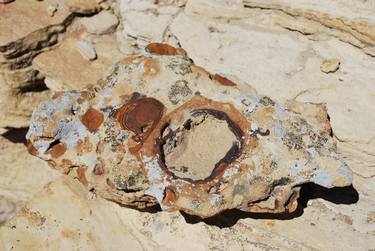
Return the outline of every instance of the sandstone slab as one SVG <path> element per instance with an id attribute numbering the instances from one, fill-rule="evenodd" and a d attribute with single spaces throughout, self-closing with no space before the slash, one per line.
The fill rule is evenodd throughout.
<path id="1" fill-rule="evenodd" d="M 1 225 L 10 218 L 25 205 L 25 203 L 33 197 L 35 193 L 39 192 L 43 187 L 46 184 L 55 178 L 59 176 L 59 173 L 50 169 L 46 163 L 34 158 L 30 159 L 27 150 L 25 150 L 24 139 L 24 135 L 25 129 L 19 129 L 12 132 L 5 133 L 4 136 L 0 136 L 1 145 L 0 150 L 1 173 L 0 174 L 0 209 Z M 10 139 L 19 143 L 14 143 L 8 139 Z M 29 164 L 24 166 L 25 161 Z M 33 173 L 31 176 L 29 172 Z"/>
<path id="2" fill-rule="evenodd" d="M 50 85 L 48 87 L 56 91 L 71 89 L 81 89 L 90 84 L 95 84 L 106 72 L 114 63 L 122 58 L 123 54 L 117 49 L 115 36 L 111 35 L 107 35 L 95 38 L 91 38 L 92 44 L 95 48 L 96 60 L 92 61 L 89 61 L 82 57 L 77 49 L 76 44 L 80 39 L 85 39 L 83 31 L 82 30 L 73 33 L 65 39 L 59 48 L 42 54 L 36 57 L 33 62 L 34 67 L 37 69 L 47 77 Z"/>

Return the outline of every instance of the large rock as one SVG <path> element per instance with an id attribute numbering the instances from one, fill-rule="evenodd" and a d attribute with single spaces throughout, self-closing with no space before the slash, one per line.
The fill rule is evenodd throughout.
<path id="1" fill-rule="evenodd" d="M 324 108 L 316 114 L 312 114 L 313 120 L 302 117 L 291 111 L 297 104 L 291 103 L 289 109 L 265 96 L 255 95 L 248 86 L 236 83 L 218 74 L 212 74 L 193 64 L 184 51 L 166 44 L 154 43 L 147 46 L 146 53 L 125 58 L 114 66 L 111 74 L 97 84 L 81 92 L 73 91 L 58 93 L 51 99 L 42 102 L 34 112 L 27 136 L 30 153 L 48 161 L 64 173 L 76 174 L 79 180 L 91 190 L 111 200 L 130 206 L 141 208 L 153 206 L 157 203 L 165 210 L 180 210 L 203 217 L 209 217 L 228 209 L 237 208 L 244 211 L 257 212 L 293 212 L 297 207 L 300 185 L 310 182 L 329 188 L 349 186 L 352 181 L 351 171 L 336 153 L 335 143 L 330 136 L 330 127 Z"/>
<path id="2" fill-rule="evenodd" d="M 42 97 L 48 97 L 49 92 L 44 82 L 44 76 L 32 67 L 32 61 L 37 55 L 55 47 L 62 41 L 65 34 L 68 33 L 68 27 L 72 26 L 76 18 L 88 14 L 93 14 L 97 12 L 101 9 L 100 4 L 94 0 L 77 1 L 73 0 L 60 1 L 59 3 L 47 1 L 24 0 L 26 1 L 15 1 L 0 7 L 0 92 L 2 97 L 1 104 L 3 108 L 0 112 L 0 128 L 11 127 L 26 127 L 31 113 L 30 107 L 34 102 L 38 103 Z"/>
<path id="3" fill-rule="evenodd" d="M 294 1 L 286 0 L 256 1 L 220 0 L 216 1 L 182 0 L 136 1 L 122 0 L 119 5 L 112 4 L 114 13 L 121 14 L 121 25 L 116 33 L 117 40 L 111 37 L 107 43 L 93 43 L 99 56 L 92 64 L 100 59 L 100 51 L 110 51 L 117 46 L 125 54 L 137 53 L 150 41 L 157 40 L 183 46 L 196 63 L 213 72 L 221 72 L 233 79 L 233 73 L 242 82 L 251 83 L 259 92 L 279 101 L 294 99 L 305 102 L 322 102 L 327 104 L 334 135 L 338 140 L 338 152 L 354 171 L 353 185 L 359 195 L 351 188 L 326 190 L 307 186 L 300 201 L 302 206 L 306 198 L 322 197 L 326 199 L 312 199 L 303 211 L 297 210 L 293 217 L 268 219 L 269 215 L 264 215 L 229 212 L 204 222 L 175 213 L 162 212 L 151 214 L 123 208 L 99 198 L 88 205 L 85 197 L 94 197 L 78 183 L 65 178 L 66 184 L 51 184 L 27 204 L 30 212 L 41 212 L 49 226 L 30 223 L 27 216 L 18 216 L 0 231 L 0 242 L 10 248 L 28 250 L 39 242 L 42 250 L 53 242 L 53 248 L 63 250 L 78 246 L 74 233 L 96 237 L 79 243 L 82 249 L 92 250 L 94 246 L 104 249 L 118 249 L 128 242 L 131 249 L 208 250 L 266 250 L 371 250 L 374 246 L 375 220 L 374 191 L 374 117 L 371 109 L 374 105 L 373 93 L 374 71 L 373 49 L 374 1 Z M 8 44 L 4 48 L 10 51 L 0 54 L 4 80 L 0 85 L 2 101 L 0 133 L 4 133 L 6 126 L 26 126 L 33 107 L 50 92 L 35 92 L 45 89 L 43 81 L 44 73 L 50 70 L 44 84 L 55 90 L 80 89 L 89 82 L 95 84 L 98 76 L 95 70 L 85 71 L 89 64 L 80 65 L 70 61 L 72 74 L 64 70 L 64 65 L 51 58 L 45 61 L 56 65 L 55 69 L 41 67 L 43 74 L 38 73 L 30 63 L 36 55 L 52 49 L 61 42 L 65 32 L 59 24 L 68 15 L 64 24 L 72 22 L 69 9 L 61 0 L 52 18 L 46 18 L 50 13 L 48 4 L 53 1 L 19 0 L 0 6 L 0 38 Z M 45 178 L 51 170 L 41 161 L 27 155 L 23 145 L 5 140 L 0 154 L 1 170 L 6 170 L 0 180 L 0 197 L 4 198 L 0 204 L 0 215 L 7 219 L 14 214 L 13 204 L 18 211 L 49 179 Z M 75 204 L 87 211 L 101 206 L 100 213 L 82 219 L 77 212 L 71 219 L 67 213 Z M 336 57 L 341 63 L 337 72 L 326 74 L 320 71 L 322 61 Z M 89 16 L 100 7 L 107 8 L 104 4 L 87 1 Z M 301 113 L 308 110 L 300 107 L 293 112 Z M 7 20 L 5 12 L 15 10 Z M 18 98 L 20 88 L 27 93 Z M 76 196 L 71 195 L 71 190 L 79 191 Z M 134 245 L 134 235 L 140 245 Z M 83 60 L 79 53 L 75 59 Z M 79 78 L 79 70 L 85 77 Z M 91 222 L 99 222 L 94 228 Z M 44 21 L 37 29 L 32 28 Z M 43 27 L 49 27 L 46 34 Z M 97 49 L 102 46 L 110 49 Z"/>
<path id="4" fill-rule="evenodd" d="M 307 102 L 326 103 L 331 121 L 334 135 L 340 140 L 339 149 L 346 149 L 341 153 L 352 162 L 359 164 L 354 167 L 355 171 L 369 177 L 375 174 L 373 166 L 375 159 L 369 152 L 373 151 L 375 146 L 374 115 L 368 107 L 375 106 L 375 99 L 372 94 L 375 90 L 373 85 L 375 62 L 362 48 L 370 48 L 370 43 L 364 47 L 359 44 L 354 46 L 336 34 L 336 29 L 328 29 L 321 23 L 291 15 L 287 15 L 283 12 L 266 6 L 262 8 L 256 4 L 251 4 L 255 8 L 248 8 L 247 18 L 241 12 L 239 20 L 231 20 L 212 18 L 213 8 L 208 13 L 199 1 L 188 2 L 184 13 L 180 12 L 169 26 L 170 32 L 179 42 L 196 64 L 200 65 L 211 71 L 234 75 L 255 87 L 258 92 L 269 96 L 280 101 L 291 99 Z M 335 73 L 327 74 L 321 72 L 320 67 L 323 61 L 332 58 L 337 58 L 340 62 L 340 68 Z M 374 22 L 372 17 L 364 14 L 363 34 L 371 33 Z M 355 22 L 354 26 L 360 26 L 355 19 L 361 13 L 359 7 L 355 7 L 345 19 L 353 20 L 348 24 Z M 339 5 L 337 13 L 349 13 L 347 8 Z M 283 29 L 278 25 L 282 22 L 288 22 L 288 29 Z M 283 9 L 291 9 L 294 4 L 288 3 Z M 319 16 L 324 16 L 328 7 L 322 9 Z M 348 145 L 352 145 L 356 150 L 348 150 Z M 371 10 L 371 3 L 366 3 Z M 352 151 L 360 152 L 357 156 Z M 327 15 L 333 13 L 331 8 Z M 212 5 L 217 6 L 220 1 Z"/>

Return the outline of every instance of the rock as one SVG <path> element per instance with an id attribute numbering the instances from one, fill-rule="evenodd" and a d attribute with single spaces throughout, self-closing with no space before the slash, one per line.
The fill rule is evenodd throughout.
<path id="1" fill-rule="evenodd" d="M 85 192 L 84 187 L 80 186 L 75 181 L 67 179 L 61 179 L 47 186 L 45 190 L 30 203 L 26 207 L 22 208 L 12 223 L 5 228 L 1 229 L 2 242 L 0 248 L 8 249 L 12 246 L 19 250 L 23 250 L 49 246 L 55 250 L 68 249 L 74 249 L 79 245 L 83 250 L 102 249 L 121 249 L 125 242 L 127 247 L 133 250 L 138 250 L 142 247 L 137 238 L 131 234 L 132 228 L 124 227 L 122 221 L 118 216 L 115 205 L 107 207 L 108 205 L 99 200 L 90 201 L 85 199 Z M 48 197 L 54 201 L 54 205 L 51 209 L 51 203 L 44 199 Z M 42 231 L 36 231 L 37 227 L 43 229 Z M 50 238 L 45 234 L 49 232 Z M 104 236 L 112 236 L 112 238 L 107 238 Z M 66 208 L 60 211 L 59 208 Z M 32 234 L 34 237 L 30 238 Z"/>
<path id="2" fill-rule="evenodd" d="M 7 127 L 13 127 L 17 128 L 26 126 L 33 110 L 30 106 L 34 105 L 49 96 L 50 92 L 46 87 L 43 80 L 37 72 L 29 69 L 16 72 L 20 75 L 14 74 L 3 74 L 0 71 L 0 94 L 3 98 L 0 99 L 0 104 L 2 108 L 0 114 L 0 127 L 6 128 Z M 13 86 L 15 82 L 17 85 Z"/>
<path id="3" fill-rule="evenodd" d="M 264 1 L 256 0 L 244 0 L 244 6 L 248 8 L 261 8 L 265 10 L 273 10 L 281 12 L 294 17 L 300 17 L 308 19 L 334 30 L 329 33 L 343 40 L 361 48 L 372 48 L 375 44 L 375 32 L 373 15 L 374 5 L 372 2 L 360 2 L 353 0 L 346 2 L 343 4 L 336 2 L 327 2 L 323 4 L 316 0 L 312 1 L 303 0 L 295 4 L 294 2 L 285 0 L 276 0 L 265 3 Z M 371 51 L 364 50 L 366 53 Z"/>
<path id="4" fill-rule="evenodd" d="M 81 56 L 87 60 L 95 60 L 97 57 L 96 51 L 92 42 L 88 40 L 85 40 L 81 39 L 77 41 L 76 42 L 76 46 L 78 49 Z"/>
<path id="5" fill-rule="evenodd" d="M 22 127 L 27 126 L 32 110 L 30 107 L 34 102 L 38 103 L 42 99 L 49 95 L 48 89 L 43 82 L 43 76 L 31 67 L 31 62 L 35 56 L 48 48 L 58 44 L 66 30 L 66 27 L 70 25 L 73 19 L 70 12 L 63 5 L 52 18 L 47 14 L 46 10 L 49 5 L 48 1 L 39 2 L 32 0 L 26 0 L 24 1 L 16 1 L 1 7 L 0 14 L 0 90 L 2 97 L 0 101 L 2 108 L 0 111 L 0 127 Z"/>
<path id="6" fill-rule="evenodd" d="M 325 73 L 332 73 L 336 72 L 339 68 L 340 64 L 340 61 L 337 59 L 325 59 L 320 66 L 321 71 Z"/>
<path id="7" fill-rule="evenodd" d="M 281 102 L 294 99 L 301 102 L 326 103 L 334 135 L 339 139 L 338 147 L 341 154 L 352 163 L 357 172 L 369 177 L 375 174 L 372 167 L 375 160 L 369 152 L 375 147 L 375 132 L 368 125 L 374 122 L 374 114 L 367 108 L 375 105 L 375 99 L 370 95 L 375 91 L 373 83 L 375 64 L 373 59 L 362 51 L 345 40 L 338 40 L 332 29 L 327 29 L 322 25 L 309 19 L 301 17 L 292 18 L 292 23 L 299 23 L 300 27 L 311 26 L 316 27 L 316 33 L 307 36 L 289 29 L 282 29 L 274 22 L 281 18 L 289 21 L 291 17 L 278 10 L 257 8 L 248 8 L 249 17 L 240 21 L 229 22 L 205 17 L 203 11 L 201 15 L 192 15 L 182 12 L 177 15 L 169 27 L 171 32 L 193 60 L 197 64 L 212 72 L 230 73 L 245 82 L 249 82 L 258 92 L 271 97 Z M 340 70 L 333 74 L 322 74 L 320 68 L 323 58 L 340 58 Z M 366 23 L 371 23 L 372 19 L 368 17 Z M 360 15 L 358 9 L 354 16 Z M 339 13 L 346 13 L 341 8 Z M 352 120 L 354 113 L 356 118 Z M 285 2 L 286 7 L 290 5 Z"/>
<path id="8" fill-rule="evenodd" d="M 1 224 L 6 221 L 24 206 L 27 201 L 31 199 L 34 195 L 42 189 L 44 185 L 59 176 L 59 173 L 51 169 L 46 162 L 36 158 L 30 158 L 30 156 L 25 148 L 25 135 L 27 128 L 9 130 L 0 136 L 0 162 L 2 162 L 0 176 L 0 212 Z M 31 172 L 33 175 L 29 176 Z"/>
<path id="9" fill-rule="evenodd" d="M 311 125 L 304 119 L 267 97 L 244 92 L 240 85 L 218 74 L 210 74 L 202 68 L 194 65 L 185 53 L 168 45 L 158 43 L 147 46 L 147 56 L 130 56 L 115 65 L 111 74 L 97 84 L 81 92 L 71 91 L 57 94 L 51 99 L 42 102 L 34 112 L 27 136 L 29 153 L 53 163 L 54 168 L 73 174 L 74 168 L 77 178 L 89 189 L 106 198 L 125 205 L 146 208 L 159 204 L 163 210 L 179 210 L 202 217 L 209 217 L 228 209 L 238 208 L 243 211 L 258 212 L 293 212 L 297 207 L 300 185 L 310 182 L 329 188 L 351 185 L 352 173 L 335 151 L 335 144 L 330 135 L 330 129 L 325 110 L 321 110 L 310 119 Z"/>
<path id="10" fill-rule="evenodd" d="M 174 17 L 180 10 L 178 6 L 173 4 L 159 5 L 156 4 L 151 1 L 145 2 L 124 0 L 120 0 L 119 3 L 120 4 L 119 8 L 121 16 L 121 21 L 124 25 L 121 33 L 123 37 L 134 37 L 142 41 L 146 41 L 145 44 L 152 42 L 162 42 L 166 38 L 168 27 Z M 119 43 L 126 43 L 126 39 Z"/>
<path id="11" fill-rule="evenodd" d="M 97 56 L 96 60 L 90 61 L 83 58 L 77 50 L 76 43 L 77 39 L 80 39 L 85 34 L 81 31 L 77 31 L 67 36 L 60 46 L 54 50 L 49 51 L 39 55 L 33 60 L 33 67 L 46 76 L 45 83 L 51 90 L 58 91 L 73 89 L 80 90 L 87 86 L 89 84 L 95 84 L 107 71 L 114 63 L 125 56 L 118 50 L 115 36 L 113 34 L 109 35 L 104 35 L 96 38 L 92 38 L 93 43 L 95 43 L 95 49 Z"/>
<path id="12" fill-rule="evenodd" d="M 92 17 L 84 18 L 82 19 L 82 23 L 88 32 L 94 34 L 99 35 L 114 32 L 119 22 L 116 16 L 109 11 L 103 11 L 98 14 Z"/>
<path id="13" fill-rule="evenodd" d="M 253 219 L 249 216 L 237 213 L 228 214 L 203 222 L 195 219 L 185 218 L 178 212 L 158 212 L 154 213 L 142 212 L 124 207 L 98 197 L 92 200 L 87 200 L 87 190 L 81 183 L 63 175 L 49 184 L 26 204 L 13 219 L 0 229 L 1 242 L 0 247 L 7 250 L 13 246 L 15 250 L 27 250 L 31 247 L 38 246 L 44 247 L 48 245 L 57 250 L 73 249 L 79 245 L 83 250 L 102 249 L 118 250 L 122 248 L 124 243 L 132 250 L 205 250 L 209 249 L 218 250 L 265 250 L 289 250 L 293 249 L 306 250 L 338 249 L 343 250 L 369 250 L 374 246 L 372 216 L 373 205 L 371 196 L 374 182 L 370 180 L 364 187 L 365 182 L 359 178 L 355 180 L 355 186 L 364 194 L 357 204 L 345 205 L 339 205 L 319 199 L 311 200 L 303 215 L 289 220 L 267 219 Z M 348 195 L 344 192 L 337 192 L 333 196 L 349 199 Z M 346 224 L 346 216 L 352 217 L 352 224 Z M 350 237 L 355 237 L 359 243 L 350 241 Z M 301 226 L 304 231 L 300 231 Z"/>
<path id="14" fill-rule="evenodd" d="M 59 9 L 51 18 L 46 10 L 53 1 L 18 0 L 0 6 L 0 104 L 0 155 L 0 196 L 14 204 L 19 212 L 7 225 L 0 227 L 0 250 L 27 250 L 51 248 L 55 250 L 76 249 L 121 249 L 126 242 L 130 249 L 163 250 L 372 250 L 375 245 L 374 237 L 375 149 L 374 113 L 370 108 L 375 106 L 374 91 L 375 68 L 374 55 L 374 1 L 342 1 L 291 0 L 250 1 L 222 0 L 218 1 L 178 0 L 141 1 L 128 0 L 99 2 L 100 9 L 109 9 L 119 17 L 121 24 L 114 33 L 102 36 L 82 34 L 94 42 L 98 59 L 91 61 L 85 60 L 77 51 L 75 45 L 77 29 L 86 14 L 72 13 L 63 1 L 59 1 Z M 217 72 L 231 82 L 249 84 L 257 88 L 258 95 L 250 86 L 248 92 L 256 96 L 266 95 L 277 103 L 286 103 L 285 107 L 322 131 L 329 131 L 337 141 L 337 152 L 353 170 L 353 187 L 326 189 L 309 184 L 302 185 L 298 208 L 291 214 L 266 214 L 248 213 L 232 210 L 204 220 L 177 212 L 142 212 L 119 206 L 96 195 L 95 191 L 88 192 L 80 183 L 66 177 L 57 180 L 38 192 L 51 178 L 52 169 L 44 161 L 27 154 L 24 144 L 16 143 L 12 127 L 19 127 L 25 131 L 33 108 L 41 101 L 51 96 L 51 91 L 81 90 L 88 84 L 94 84 L 107 73 L 107 68 L 127 55 L 143 53 L 143 49 L 152 40 L 184 48 L 195 63 L 212 72 Z M 170 102 L 181 103 L 190 92 L 184 83 L 179 82 L 171 92 Z M 340 58 L 340 69 L 333 74 L 323 74 L 320 69 L 322 59 Z M 194 129 L 195 133 L 186 138 L 183 145 L 199 147 L 202 142 L 191 142 L 195 134 L 201 134 L 200 128 L 204 123 Z M 72 168 L 70 175 L 85 182 L 82 168 L 78 171 Z M 94 166 L 95 175 L 105 176 L 105 166 L 99 164 Z M 98 10 L 95 6 L 88 16 L 93 16 Z M 325 119 L 328 112 L 330 123 Z"/>

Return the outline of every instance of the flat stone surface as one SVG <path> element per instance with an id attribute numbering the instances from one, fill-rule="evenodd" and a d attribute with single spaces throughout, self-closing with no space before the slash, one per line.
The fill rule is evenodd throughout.
<path id="1" fill-rule="evenodd" d="M 92 0 L 64 0 L 64 4 L 68 7 L 70 11 L 77 13 L 84 14 L 90 14 L 98 12 L 101 8 L 99 4 L 100 1 Z"/>
<path id="2" fill-rule="evenodd" d="M 91 61 L 84 58 L 77 49 L 76 44 L 79 38 L 79 32 L 73 34 L 65 39 L 61 45 L 61 46 L 54 50 L 41 54 L 34 59 L 33 64 L 35 67 L 49 78 L 53 80 L 58 80 L 63 83 L 58 86 L 49 86 L 53 90 L 81 89 L 89 84 L 95 84 L 98 80 L 104 76 L 106 71 L 110 68 L 112 64 L 121 59 L 124 56 L 118 50 L 116 46 L 116 40 L 112 35 L 108 35 L 92 39 L 98 59 Z"/>
<path id="3" fill-rule="evenodd" d="M 0 5 L 0 46 L 22 38 L 32 32 L 54 24 L 59 24 L 71 13 L 63 5 L 59 7 L 58 11 L 52 17 L 48 15 L 47 9 L 49 5 L 47 1 L 23 0 L 21 1 L 17 1 L 4 5 Z"/>
<path id="4" fill-rule="evenodd" d="M 195 180 L 204 179 L 211 174 L 214 166 L 225 156 L 232 146 L 237 140 L 234 134 L 228 127 L 227 122 L 208 117 L 192 128 L 183 132 L 182 137 L 182 142 L 168 152 L 164 151 L 166 165 L 171 168 L 173 167 L 172 171 L 180 177 L 187 177 Z"/>
<path id="5" fill-rule="evenodd" d="M 252 15 L 241 21 L 228 22 L 209 19 L 203 15 L 198 16 L 181 13 L 176 17 L 170 27 L 171 31 L 178 39 L 183 47 L 197 64 L 202 66 L 211 71 L 235 75 L 248 84 L 254 86 L 257 91 L 279 100 L 295 99 L 303 102 L 327 103 L 329 113 L 334 134 L 342 141 L 363 144 L 362 149 L 375 149 L 374 115 L 368 107 L 373 107 L 375 103 L 373 81 L 375 77 L 375 61 L 360 50 L 346 43 L 333 38 L 316 41 L 312 41 L 302 34 L 280 29 L 275 25 L 269 23 L 267 18 L 274 19 L 274 15 L 262 11 L 257 15 Z M 340 71 L 330 75 L 320 71 L 321 62 L 327 58 L 340 58 Z M 373 156 L 368 155 L 367 159 L 371 159 L 361 168 L 364 172 L 375 174 L 373 167 Z M 260 61 L 265 62 L 259 65 Z"/>
<path id="6" fill-rule="evenodd" d="M 62 250 L 71 249 L 78 246 L 83 250 L 102 249 L 112 249 L 116 250 L 123 247 L 124 243 L 132 250 L 156 249 L 179 250 L 309 250 L 330 250 L 334 249 L 345 250 L 370 250 L 375 244 L 374 236 L 375 230 L 373 221 L 374 206 L 369 193 L 373 193 L 374 182 L 362 187 L 363 181 L 358 177 L 356 186 L 364 196 L 357 205 L 338 205 L 318 199 L 312 200 L 302 216 L 288 220 L 266 219 L 250 219 L 246 215 L 226 214 L 206 223 L 183 217 L 180 213 L 160 212 L 151 214 L 121 207 L 116 204 L 97 197 L 91 197 L 80 183 L 67 177 L 60 177 L 48 185 L 29 202 L 9 223 L 0 229 L 2 240 L 1 244 L 6 251 L 12 246 L 18 250 L 28 250 L 32 247 L 37 248 L 48 246 L 56 250 Z M 342 193 L 340 197 L 350 199 L 350 194 Z M 216 222 L 221 228 L 211 224 Z"/>
<path id="7" fill-rule="evenodd" d="M 76 51 L 68 57 L 52 54 L 42 68 L 53 84 L 49 84 L 53 90 L 63 90 L 82 87 L 87 83 L 96 82 L 101 76 L 95 70 L 85 71 L 86 67 L 100 59 L 100 47 L 105 48 L 119 47 L 123 52 L 132 53 L 152 40 L 167 42 L 177 46 L 179 42 L 196 63 L 211 71 L 234 75 L 240 81 L 253 85 L 259 93 L 271 96 L 275 100 L 295 99 L 304 102 L 327 103 L 334 135 L 338 140 L 338 151 L 354 171 L 354 187 L 359 194 L 359 200 L 352 191 L 315 191 L 313 195 L 330 200 L 312 199 L 302 214 L 287 220 L 265 219 L 258 215 L 228 214 L 203 222 L 184 217 L 178 213 L 159 212 L 151 214 L 120 207 L 113 203 L 98 198 L 92 201 L 86 200 L 87 193 L 78 182 L 72 182 L 67 177 L 48 186 L 31 201 L 31 197 L 49 180 L 50 169 L 41 161 L 28 155 L 23 145 L 1 140 L 3 149 L 0 153 L 4 175 L 0 174 L 0 193 L 6 200 L 15 202 L 18 210 L 28 201 L 27 208 L 4 227 L 0 228 L 2 238 L 1 245 L 26 250 L 39 245 L 49 245 L 56 250 L 66 250 L 80 245 L 83 250 L 123 248 L 125 242 L 129 249 L 170 250 L 371 250 L 375 247 L 375 177 L 375 159 L 374 90 L 375 76 L 374 49 L 364 43 L 373 41 L 374 27 L 374 2 L 356 0 L 342 1 L 278 0 L 266 1 L 232 0 L 212 1 L 200 0 L 180 1 L 179 6 L 169 4 L 173 1 L 160 1 L 159 5 L 143 1 L 121 0 L 119 4 L 123 29 L 116 33 L 117 39 L 108 39 L 106 43 L 95 45 L 99 59 L 93 62 L 84 61 Z M 52 18 L 48 16 L 45 1 L 18 0 L 0 6 L 0 45 L 6 44 L 47 25 L 61 22 L 67 14 L 59 9 Z M 336 57 L 341 61 L 340 68 L 334 73 L 326 74 L 320 71 L 322 60 Z M 366 36 L 356 33 L 357 38 L 345 31 L 324 26 L 336 18 L 340 19 L 348 30 L 367 32 Z M 21 113 L 25 122 L 31 112 L 18 105 L 18 99 L 4 108 L 20 107 L 15 113 Z M 36 99 L 30 95 L 21 103 L 34 104 Z M 47 219 L 39 226 L 37 211 Z M 2 117 L 4 124 L 13 117 Z M 40 175 L 42 182 L 36 182 L 35 175 Z M 245 9 L 240 9 L 244 3 L 249 6 Z M 209 225 L 213 223 L 225 228 Z M 64 66 L 64 60 L 71 63 Z"/>
<path id="8" fill-rule="evenodd" d="M 19 129 L 11 133 L 5 133 L 6 139 L 4 136 L 0 136 L 0 160 L 1 164 L 0 181 L 0 205 L 6 206 L 5 211 L 0 210 L 0 211 L 9 213 L 5 217 L 9 218 L 23 207 L 25 203 L 33 197 L 33 195 L 41 190 L 43 186 L 60 175 L 58 172 L 51 170 L 49 166 L 46 163 L 39 159 L 30 157 L 23 143 L 25 141 L 24 137 L 25 129 Z M 15 206 L 14 210 L 10 210 L 12 204 Z M 24 165 L 25 161 L 29 164 Z M 3 223 L 0 219 L 0 224 Z"/>
<path id="9" fill-rule="evenodd" d="M 87 60 L 94 60 L 97 58 L 97 54 L 94 46 L 92 42 L 89 40 L 79 39 L 81 40 L 76 41 L 75 45 L 82 57 L 86 59 Z"/>

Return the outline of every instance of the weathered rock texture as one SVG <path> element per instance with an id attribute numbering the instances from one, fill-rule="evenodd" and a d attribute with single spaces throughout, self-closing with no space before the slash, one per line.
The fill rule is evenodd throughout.
<path id="1" fill-rule="evenodd" d="M 34 112 L 27 136 L 29 152 L 48 161 L 54 168 L 76 176 L 90 190 L 121 204 L 143 208 L 159 204 L 163 210 L 182 210 L 190 214 L 206 217 L 212 216 L 224 210 L 234 208 L 254 212 L 293 212 L 297 207 L 300 185 L 311 182 L 328 188 L 350 186 L 352 178 L 351 171 L 337 154 L 335 144 L 330 135 L 330 128 L 326 111 L 322 109 L 315 115 L 315 121 L 311 124 L 308 120 L 265 96 L 259 96 L 247 91 L 248 87 L 239 85 L 218 74 L 212 74 L 193 64 L 184 51 L 165 44 L 154 43 L 147 46 L 145 55 L 133 56 L 124 59 L 115 65 L 111 74 L 97 84 L 81 92 L 73 91 L 58 93 L 51 99 L 42 102 Z M 291 109 L 299 104 L 290 103 Z"/>
<path id="2" fill-rule="evenodd" d="M 24 1 L 15 1 L 6 5 L 0 5 L 0 93 L 2 97 L 0 104 L 2 108 L 0 112 L 0 128 L 13 127 L 22 127 L 27 126 L 32 110 L 32 106 L 37 104 L 51 93 L 49 89 L 56 90 L 53 85 L 47 86 L 45 82 L 46 75 L 33 66 L 33 61 L 35 57 L 42 53 L 58 46 L 61 42 L 66 34 L 76 30 L 79 26 L 75 21 L 85 15 L 91 15 L 103 9 L 98 2 L 94 0 L 87 0 L 83 1 L 71 0 L 60 1 L 57 3 L 53 1 L 42 1 L 26 0 Z M 114 29 L 107 31 L 109 32 L 114 31 Z"/>
<path id="3" fill-rule="evenodd" d="M 0 76 L 1 108 L 0 137 L 0 214 L 6 221 L 18 211 L 17 215 L 0 230 L 0 250 L 19 250 L 42 249 L 50 246 L 55 250 L 79 249 L 84 250 L 103 250 L 124 248 L 124 242 L 130 249 L 149 250 L 372 250 L 375 245 L 375 127 L 375 95 L 375 61 L 373 56 L 374 2 L 358 0 L 338 1 L 299 0 L 246 1 L 238 0 L 166 0 L 68 1 L 2 0 L 0 4 Z M 245 82 L 250 84 L 260 93 L 284 105 L 287 100 L 305 102 L 301 105 L 293 104 L 293 111 L 308 119 L 308 123 L 317 126 L 313 119 L 323 107 L 309 105 L 324 103 L 329 114 L 333 137 L 337 140 L 337 152 L 353 170 L 353 187 L 328 189 L 307 185 L 302 187 L 299 208 L 290 216 L 231 212 L 201 222 L 175 212 L 161 212 L 150 214 L 121 207 L 104 199 L 87 200 L 95 195 L 67 177 L 54 181 L 57 172 L 48 167 L 46 162 L 28 154 L 22 142 L 14 139 L 14 132 L 28 130 L 24 128 L 15 130 L 6 127 L 27 127 L 32 111 L 40 101 L 48 98 L 52 91 L 81 90 L 88 84 L 93 84 L 107 72 L 106 68 L 123 58 L 125 54 L 138 54 L 152 40 L 184 48 L 195 63 L 214 73 L 221 73 L 236 83 Z M 171 158 L 186 145 L 200 148 L 205 143 L 192 140 L 197 135 L 201 135 L 206 125 L 227 132 L 222 142 L 226 146 L 233 136 L 218 120 L 208 120 L 186 133 L 186 137 L 165 161 L 177 165 L 184 158 Z M 93 13 L 102 9 L 117 16 L 119 23 L 114 33 L 99 35 L 88 32 L 82 21 L 86 18 L 92 19 L 94 25 L 104 20 Z M 78 40 L 90 40 L 98 57 L 92 61 L 84 59 L 75 45 Z M 335 58 L 340 62 L 337 71 L 326 73 L 320 68 L 330 70 L 333 65 L 324 63 Z M 214 156 L 205 160 L 210 164 L 219 157 Z M 217 129 L 206 135 L 213 138 Z M 39 192 L 46 182 L 53 181 Z M 39 225 L 36 215 L 43 218 Z M 105 170 L 98 166 L 98 173 Z M 285 105 L 291 109 L 289 102 Z"/>

